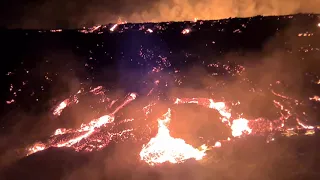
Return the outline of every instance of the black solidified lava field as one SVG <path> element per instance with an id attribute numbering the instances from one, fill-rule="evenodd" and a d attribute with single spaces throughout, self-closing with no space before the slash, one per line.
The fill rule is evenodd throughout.
<path id="1" fill-rule="evenodd" d="M 73 30 L 0 30 L 2 91 L 1 96 L 0 147 L 0 179 L 33 179 L 63 180 L 106 179 L 141 180 L 146 179 L 239 180 L 256 179 L 263 180 L 320 179 L 319 127 L 320 89 L 320 16 L 313 14 L 298 14 L 286 16 L 239 18 L 212 21 L 178 22 L 107 25 L 91 29 Z M 230 129 L 226 128 L 219 120 L 219 114 L 214 114 L 196 106 L 176 108 L 174 117 L 169 128 L 172 136 L 181 138 L 196 148 L 203 143 L 210 144 L 231 137 L 230 141 L 223 141 L 221 147 L 209 150 L 201 161 L 190 159 L 180 164 L 163 163 L 153 167 L 140 160 L 139 154 L 142 148 L 157 132 L 156 118 L 164 113 L 169 101 L 172 97 L 207 98 L 227 102 L 231 107 L 234 118 L 243 117 L 250 120 L 261 120 L 261 128 L 257 122 L 252 128 L 252 133 L 243 134 L 239 137 L 232 137 Z M 52 116 L 52 110 L 58 103 L 82 90 L 87 91 L 101 85 L 106 93 L 106 98 L 119 99 L 132 92 L 137 93 L 137 99 L 124 108 L 119 110 L 115 122 L 130 118 L 135 120 L 111 129 L 115 131 L 128 128 L 135 129 L 124 138 L 119 136 L 99 150 L 75 152 L 72 148 L 49 147 L 45 150 L 26 156 L 25 149 L 37 141 L 46 142 L 57 128 L 78 128 L 80 124 L 110 112 L 99 98 L 87 94 L 80 98 L 78 103 L 65 109 L 60 116 Z M 160 101 L 158 110 L 154 110 L 153 118 L 138 120 L 139 114 L 131 109 L 144 107 L 151 98 L 155 102 Z M 96 136 L 105 136 L 110 131 L 108 127 L 99 130 Z M 82 139 L 81 144 L 89 143 L 90 139 Z M 266 124 L 273 124 L 274 129 L 266 128 Z M 273 106 L 278 101 L 284 106 Z M 277 122 L 283 120 L 283 126 Z"/>

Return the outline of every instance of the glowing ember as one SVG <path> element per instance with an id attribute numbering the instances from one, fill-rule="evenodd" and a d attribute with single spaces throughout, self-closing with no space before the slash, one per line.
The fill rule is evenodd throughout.
<path id="1" fill-rule="evenodd" d="M 203 146 L 205 149 L 199 150 L 194 148 L 190 145 L 185 143 L 185 141 L 181 139 L 171 137 L 169 132 L 168 125 L 171 119 L 171 111 L 169 108 L 167 113 L 162 116 L 164 117 L 158 120 L 158 132 L 156 136 L 150 140 L 148 144 L 144 145 L 140 153 L 140 158 L 148 164 L 153 165 L 165 162 L 176 163 L 180 163 L 188 159 L 194 158 L 194 159 L 198 160 L 202 159 L 205 155 L 206 147 L 207 146 Z"/>
<path id="2" fill-rule="evenodd" d="M 66 108 L 69 103 L 69 100 L 67 99 L 65 100 L 58 105 L 53 112 L 53 115 L 58 115 L 59 116 L 63 110 L 64 109 Z"/>
<path id="3" fill-rule="evenodd" d="M 13 99 L 9 100 L 11 101 L 6 101 L 7 104 L 10 104 L 15 102 L 15 100 Z"/>
<path id="4" fill-rule="evenodd" d="M 118 25 L 119 24 L 114 24 L 110 29 L 110 31 L 114 31 L 115 29 Z"/>
<path id="5" fill-rule="evenodd" d="M 111 32 L 115 31 L 115 30 L 118 26 L 118 25 L 122 24 L 126 24 L 128 22 L 124 21 L 123 21 L 119 18 L 117 23 L 113 25 L 110 29 L 110 31 L 113 31 Z"/>
<path id="6" fill-rule="evenodd" d="M 319 96 L 315 96 L 311 98 L 310 96 L 309 100 L 317 101 L 320 101 L 320 97 Z"/>
<path id="7" fill-rule="evenodd" d="M 221 141 L 220 143 L 219 141 L 215 143 L 214 147 L 221 147 L 222 146 Z"/>
<path id="8" fill-rule="evenodd" d="M 232 135 L 235 137 L 241 136 L 244 133 L 242 132 L 246 132 L 250 134 L 252 131 L 253 130 L 249 128 L 248 123 L 249 121 L 245 119 L 236 119 L 235 121 L 234 119 L 231 127 L 232 131 Z"/>
<path id="9" fill-rule="evenodd" d="M 186 34 L 190 33 L 191 30 L 189 29 L 184 29 L 182 32 L 182 34 Z"/>
<path id="10" fill-rule="evenodd" d="M 49 31 L 51 32 L 62 32 L 62 29 L 53 29 L 51 30 Z"/>
<path id="11" fill-rule="evenodd" d="M 70 98 L 68 98 L 63 101 L 58 105 L 55 107 L 52 114 L 56 116 L 60 116 L 63 110 L 70 105 L 74 103 L 78 104 L 77 103 L 79 102 L 77 97 L 76 95 L 81 93 L 81 91 L 80 89 L 77 93 L 77 94 Z M 89 91 L 93 93 L 96 91 Z"/>
<path id="12" fill-rule="evenodd" d="M 87 29 L 80 30 L 80 32 L 87 34 L 88 33 L 92 33 L 98 31 L 101 27 L 101 25 L 96 25 L 98 26 L 94 26 Z"/>
<path id="13" fill-rule="evenodd" d="M 44 144 L 40 143 L 35 143 L 37 144 L 33 144 L 35 145 L 29 149 L 31 152 L 36 152 L 41 151 L 47 148 L 46 147 Z"/>

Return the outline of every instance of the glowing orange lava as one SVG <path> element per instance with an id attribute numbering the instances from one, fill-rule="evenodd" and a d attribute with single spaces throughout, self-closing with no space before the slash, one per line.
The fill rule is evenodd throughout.
<path id="1" fill-rule="evenodd" d="M 144 145 L 140 153 L 140 159 L 151 165 L 159 164 L 165 162 L 176 163 L 180 163 L 188 159 L 194 158 L 194 159 L 198 160 L 202 159 L 205 155 L 206 147 L 204 144 L 202 147 L 203 149 L 199 150 L 186 143 L 183 139 L 176 138 L 170 137 L 170 132 L 168 128 L 168 125 L 171 119 L 171 111 L 169 108 L 168 111 L 162 118 L 158 119 L 158 132 L 156 136 L 150 140 L 148 144 Z"/>
<path id="2" fill-rule="evenodd" d="M 99 150 L 107 146 L 114 136 L 121 138 L 127 137 L 134 137 L 133 128 L 118 130 L 115 132 L 109 132 L 101 131 L 101 128 L 108 126 L 113 127 L 120 123 L 126 123 L 136 120 L 131 118 L 123 120 L 115 123 L 115 114 L 138 97 L 137 93 L 129 93 L 119 106 L 114 105 L 120 101 L 119 99 L 111 100 L 105 96 L 102 86 L 99 86 L 88 92 L 103 98 L 99 102 L 108 103 L 106 107 L 114 109 L 111 113 L 107 114 L 83 124 L 78 129 L 70 129 L 60 128 L 55 131 L 47 142 L 37 142 L 27 149 L 27 155 L 44 150 L 50 147 L 68 147 L 72 148 L 76 151 L 88 151 Z M 283 135 L 290 136 L 301 130 L 306 130 L 305 135 L 312 135 L 319 126 L 313 126 L 305 124 L 305 122 L 296 117 L 297 128 L 287 128 L 283 125 L 293 114 L 281 101 L 273 100 L 274 106 L 280 110 L 280 117 L 272 122 L 262 118 L 252 119 L 247 119 L 243 117 L 233 117 L 231 108 L 234 103 L 228 104 L 225 102 L 217 102 L 212 99 L 206 98 L 172 98 L 172 105 L 187 104 L 196 104 L 219 112 L 221 122 L 231 129 L 231 133 L 232 137 L 242 137 L 242 136 L 274 131 L 274 130 L 283 132 Z M 193 147 L 182 139 L 170 137 L 169 125 L 171 118 L 171 109 L 169 108 L 167 112 L 162 117 L 158 119 L 158 132 L 156 136 L 150 139 L 148 143 L 143 146 L 140 152 L 140 159 L 150 165 L 160 164 L 165 162 L 176 163 L 181 163 L 188 159 L 193 159 L 200 160 L 204 158 L 206 151 L 212 148 L 220 148 L 224 142 L 231 142 L 231 138 L 217 141 L 214 145 L 203 144 L 199 149 Z M 63 110 L 71 104 L 75 104 L 79 102 L 78 97 L 83 91 L 79 91 L 76 95 L 72 96 L 58 104 L 56 108 L 52 112 L 54 116 L 60 116 Z M 141 109 L 147 119 L 152 110 L 152 107 L 158 103 L 150 102 Z M 271 91 L 277 97 L 289 101 L 297 102 L 290 97 Z M 318 100 L 317 95 L 309 100 Z M 153 87 L 148 94 L 152 93 Z M 156 85 L 160 82 L 157 80 Z"/>
<path id="3" fill-rule="evenodd" d="M 27 155 L 29 155 L 46 149 L 50 147 L 73 147 L 77 151 L 83 150 L 92 151 L 92 149 L 100 149 L 106 146 L 110 139 L 109 138 L 115 135 L 110 133 L 107 137 L 103 137 L 102 136 L 103 140 L 94 138 L 91 141 L 99 145 L 91 145 L 85 149 L 83 148 L 87 145 L 83 145 L 79 142 L 88 138 L 93 135 L 96 131 L 98 129 L 114 122 L 114 114 L 137 97 L 136 93 L 130 93 L 127 97 L 122 104 L 115 108 L 115 110 L 111 113 L 90 121 L 89 123 L 84 123 L 77 129 L 71 129 L 59 128 L 55 131 L 51 137 L 53 140 L 50 142 L 46 144 L 40 143 L 36 143 L 27 149 Z M 70 103 L 71 100 L 67 99 L 62 102 L 53 110 L 53 114 L 59 116 L 65 107 L 66 108 Z M 91 93 L 96 94 L 102 94 L 102 89 L 100 86 L 90 91 Z M 76 135 L 74 136 L 60 139 L 57 141 L 54 140 L 55 139 L 60 136 L 68 135 L 72 134 Z M 130 128 L 116 134 L 122 135 L 125 132 L 131 132 Z M 110 103 L 113 105 L 113 102 Z M 73 98 L 76 99 L 78 98 Z"/>

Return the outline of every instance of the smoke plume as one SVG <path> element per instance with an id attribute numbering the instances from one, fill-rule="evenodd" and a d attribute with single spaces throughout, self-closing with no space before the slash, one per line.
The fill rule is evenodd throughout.
<path id="1" fill-rule="evenodd" d="M 4 17 L 13 17 L 11 18 L 3 19 L 7 27 L 16 28 L 75 28 L 100 24 L 115 23 L 120 17 L 123 21 L 132 22 L 151 22 L 174 21 L 181 21 L 194 20 L 194 18 L 205 20 L 212 20 L 233 17 L 249 17 L 259 15 L 283 15 L 299 13 L 320 13 L 320 0 L 151 0 L 147 1 L 143 0 L 122 0 L 114 1 L 98 0 L 86 1 L 82 0 L 66 1 L 59 0 L 57 1 L 47 1 L 39 0 L 25 4 L 20 4 L 10 7 L 13 9 L 7 9 Z"/>

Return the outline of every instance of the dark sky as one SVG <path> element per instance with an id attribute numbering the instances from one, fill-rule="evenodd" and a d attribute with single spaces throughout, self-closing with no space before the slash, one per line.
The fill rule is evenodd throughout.
<path id="1" fill-rule="evenodd" d="M 70 28 L 86 26 L 90 26 L 96 24 L 103 24 L 116 22 L 120 17 L 123 21 L 132 22 L 144 22 L 177 21 L 192 20 L 195 18 L 209 20 L 233 17 L 246 17 L 258 15 L 281 15 L 299 13 L 320 13 L 320 0 L 118 0 L 114 1 L 108 0 L 71 0 L 67 1 L 63 0 L 57 0 L 53 1 L 45 0 L 38 0 L 30 2 L 20 0 L 12 1 L 6 0 L 1 3 L 2 14 L 1 19 L 1 24 L 3 27 L 16 28 Z"/>

